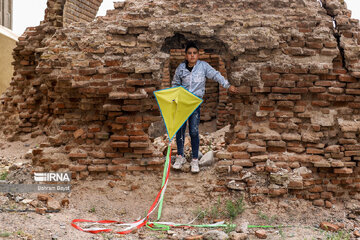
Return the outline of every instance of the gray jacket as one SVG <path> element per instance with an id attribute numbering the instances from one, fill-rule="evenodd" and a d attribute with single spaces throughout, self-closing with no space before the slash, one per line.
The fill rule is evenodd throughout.
<path id="1" fill-rule="evenodd" d="M 194 94 L 203 99 L 205 92 L 205 86 L 206 78 L 213 79 L 225 88 L 229 88 L 230 86 L 229 82 L 217 71 L 206 62 L 204 61 L 198 60 L 193 68 L 191 72 L 187 69 L 185 61 L 180 64 L 177 68 L 172 82 L 172 87 L 182 86 Z"/>

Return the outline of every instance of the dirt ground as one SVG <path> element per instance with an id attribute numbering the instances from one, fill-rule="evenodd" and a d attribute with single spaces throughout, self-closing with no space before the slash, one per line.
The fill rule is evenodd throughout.
<path id="1" fill-rule="evenodd" d="M 219 230 L 227 232 L 231 231 L 246 232 L 248 239 L 260 239 L 254 235 L 261 228 L 249 228 L 253 225 L 269 225 L 275 227 L 264 229 L 268 239 L 335 239 L 355 239 L 354 233 L 360 226 L 359 219 L 358 202 L 338 202 L 330 209 L 313 206 L 311 202 L 290 197 L 278 199 L 268 199 L 264 202 L 253 204 L 247 201 L 247 196 L 243 193 L 238 191 L 222 193 L 212 191 L 212 186 L 216 181 L 216 174 L 213 167 L 204 167 L 199 174 L 171 170 L 169 182 L 165 195 L 161 221 L 168 221 L 178 223 L 188 223 L 194 219 L 193 224 L 213 223 L 216 218 L 237 225 L 234 229 L 228 228 Z M 115 220 L 123 222 L 132 222 L 144 217 L 155 198 L 161 186 L 162 173 L 138 173 L 126 173 L 118 180 L 71 181 L 72 188 L 71 193 L 52 193 L 47 196 L 59 202 L 67 198 L 69 205 L 61 207 L 61 211 L 53 213 L 19 212 L 19 210 L 27 208 L 32 211 L 37 207 L 46 207 L 46 204 L 38 199 L 38 193 L 16 194 L 0 193 L 0 239 L 67 239 L 71 240 L 82 239 L 202 239 L 193 237 L 202 234 L 214 229 L 200 228 L 173 228 L 167 231 L 155 231 L 145 227 L 128 235 L 121 235 L 113 233 L 92 234 L 79 231 L 71 226 L 71 221 L 75 219 L 100 220 Z M 44 141 L 43 136 L 33 139 L 25 137 L 22 141 L 8 142 L 2 137 L 0 141 L 0 174 L 9 171 L 6 180 L 19 183 L 31 180 L 31 160 L 26 158 L 26 153 Z M 232 220 L 228 216 L 222 214 L 227 201 L 235 202 L 244 196 L 242 212 Z M 320 229 L 319 224 L 325 220 L 343 228 L 337 232 L 331 232 Z M 122 230 L 114 225 L 108 227 L 118 231 Z M 156 219 L 157 212 L 150 216 L 152 220 Z M 88 224 L 81 224 L 84 228 Z"/>

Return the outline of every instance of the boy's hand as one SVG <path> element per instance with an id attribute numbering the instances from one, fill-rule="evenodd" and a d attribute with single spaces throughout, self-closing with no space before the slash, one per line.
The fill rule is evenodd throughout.
<path id="1" fill-rule="evenodd" d="M 228 89 L 229 93 L 234 94 L 240 93 L 239 92 L 239 88 L 238 90 L 235 86 L 231 85 Z"/>

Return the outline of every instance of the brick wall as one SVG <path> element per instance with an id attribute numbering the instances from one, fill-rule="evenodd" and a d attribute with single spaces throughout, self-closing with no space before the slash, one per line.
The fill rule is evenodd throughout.
<path id="1" fill-rule="evenodd" d="M 46 134 L 49 140 L 34 152 L 33 161 L 38 170 L 71 170 L 77 179 L 115 177 L 127 171 L 146 171 L 161 170 L 164 159 L 163 153 L 154 146 L 148 132 L 150 124 L 162 120 L 152 92 L 164 87 L 164 78 L 171 79 L 172 49 L 182 49 L 184 40 L 197 40 L 202 48 L 214 50 L 207 57 L 241 91 L 236 96 L 229 96 L 220 87 L 217 117 L 219 126 L 226 122 L 223 116 L 227 115 L 232 127 L 226 134 L 226 148 L 216 154 L 218 161 L 215 167 L 219 173 L 217 191 L 237 190 L 249 192 L 255 202 L 266 196 L 281 196 L 287 194 L 311 200 L 317 205 L 329 206 L 340 197 L 358 198 L 359 187 L 357 174 L 359 170 L 360 97 L 359 33 L 358 20 L 350 19 L 350 12 L 341 2 L 317 1 L 298 2 L 260 1 L 256 6 L 250 2 L 213 0 L 199 4 L 192 1 L 133 1 L 115 4 L 115 9 L 89 23 L 79 21 L 63 25 L 65 1 L 48 1 L 45 20 L 40 26 L 27 29 L 14 51 L 15 74 L 10 86 L 1 99 L 1 130 L 12 140 L 25 133 L 33 135 Z"/>

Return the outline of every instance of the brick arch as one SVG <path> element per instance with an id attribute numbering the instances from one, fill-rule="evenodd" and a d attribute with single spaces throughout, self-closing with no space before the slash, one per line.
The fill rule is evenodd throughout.
<path id="1" fill-rule="evenodd" d="M 183 33 L 176 32 L 174 35 L 165 39 L 161 47 L 161 52 L 169 53 L 170 57 L 165 62 L 163 70 L 163 76 L 161 84 L 162 88 L 170 87 L 177 66 L 184 60 L 185 56 L 184 50 L 187 41 L 191 40 L 196 42 L 200 49 L 199 59 L 207 62 L 218 71 L 227 79 L 231 69 L 230 63 L 233 59 L 233 57 L 224 43 L 219 38 L 210 38 L 182 32 Z M 229 123 L 228 119 L 229 113 L 228 105 L 231 101 L 228 97 L 226 89 L 222 88 L 217 82 L 211 80 L 207 81 L 203 105 L 202 103 L 201 118 L 201 123 L 210 122 L 215 119 L 216 121 L 217 130 L 225 126 Z"/>
<path id="2" fill-rule="evenodd" d="M 100 6 L 102 4 L 103 0 L 66 0 L 65 5 L 64 3 L 63 18 L 63 22 L 64 26 L 73 22 L 89 22 L 93 21 L 96 16 Z"/>

